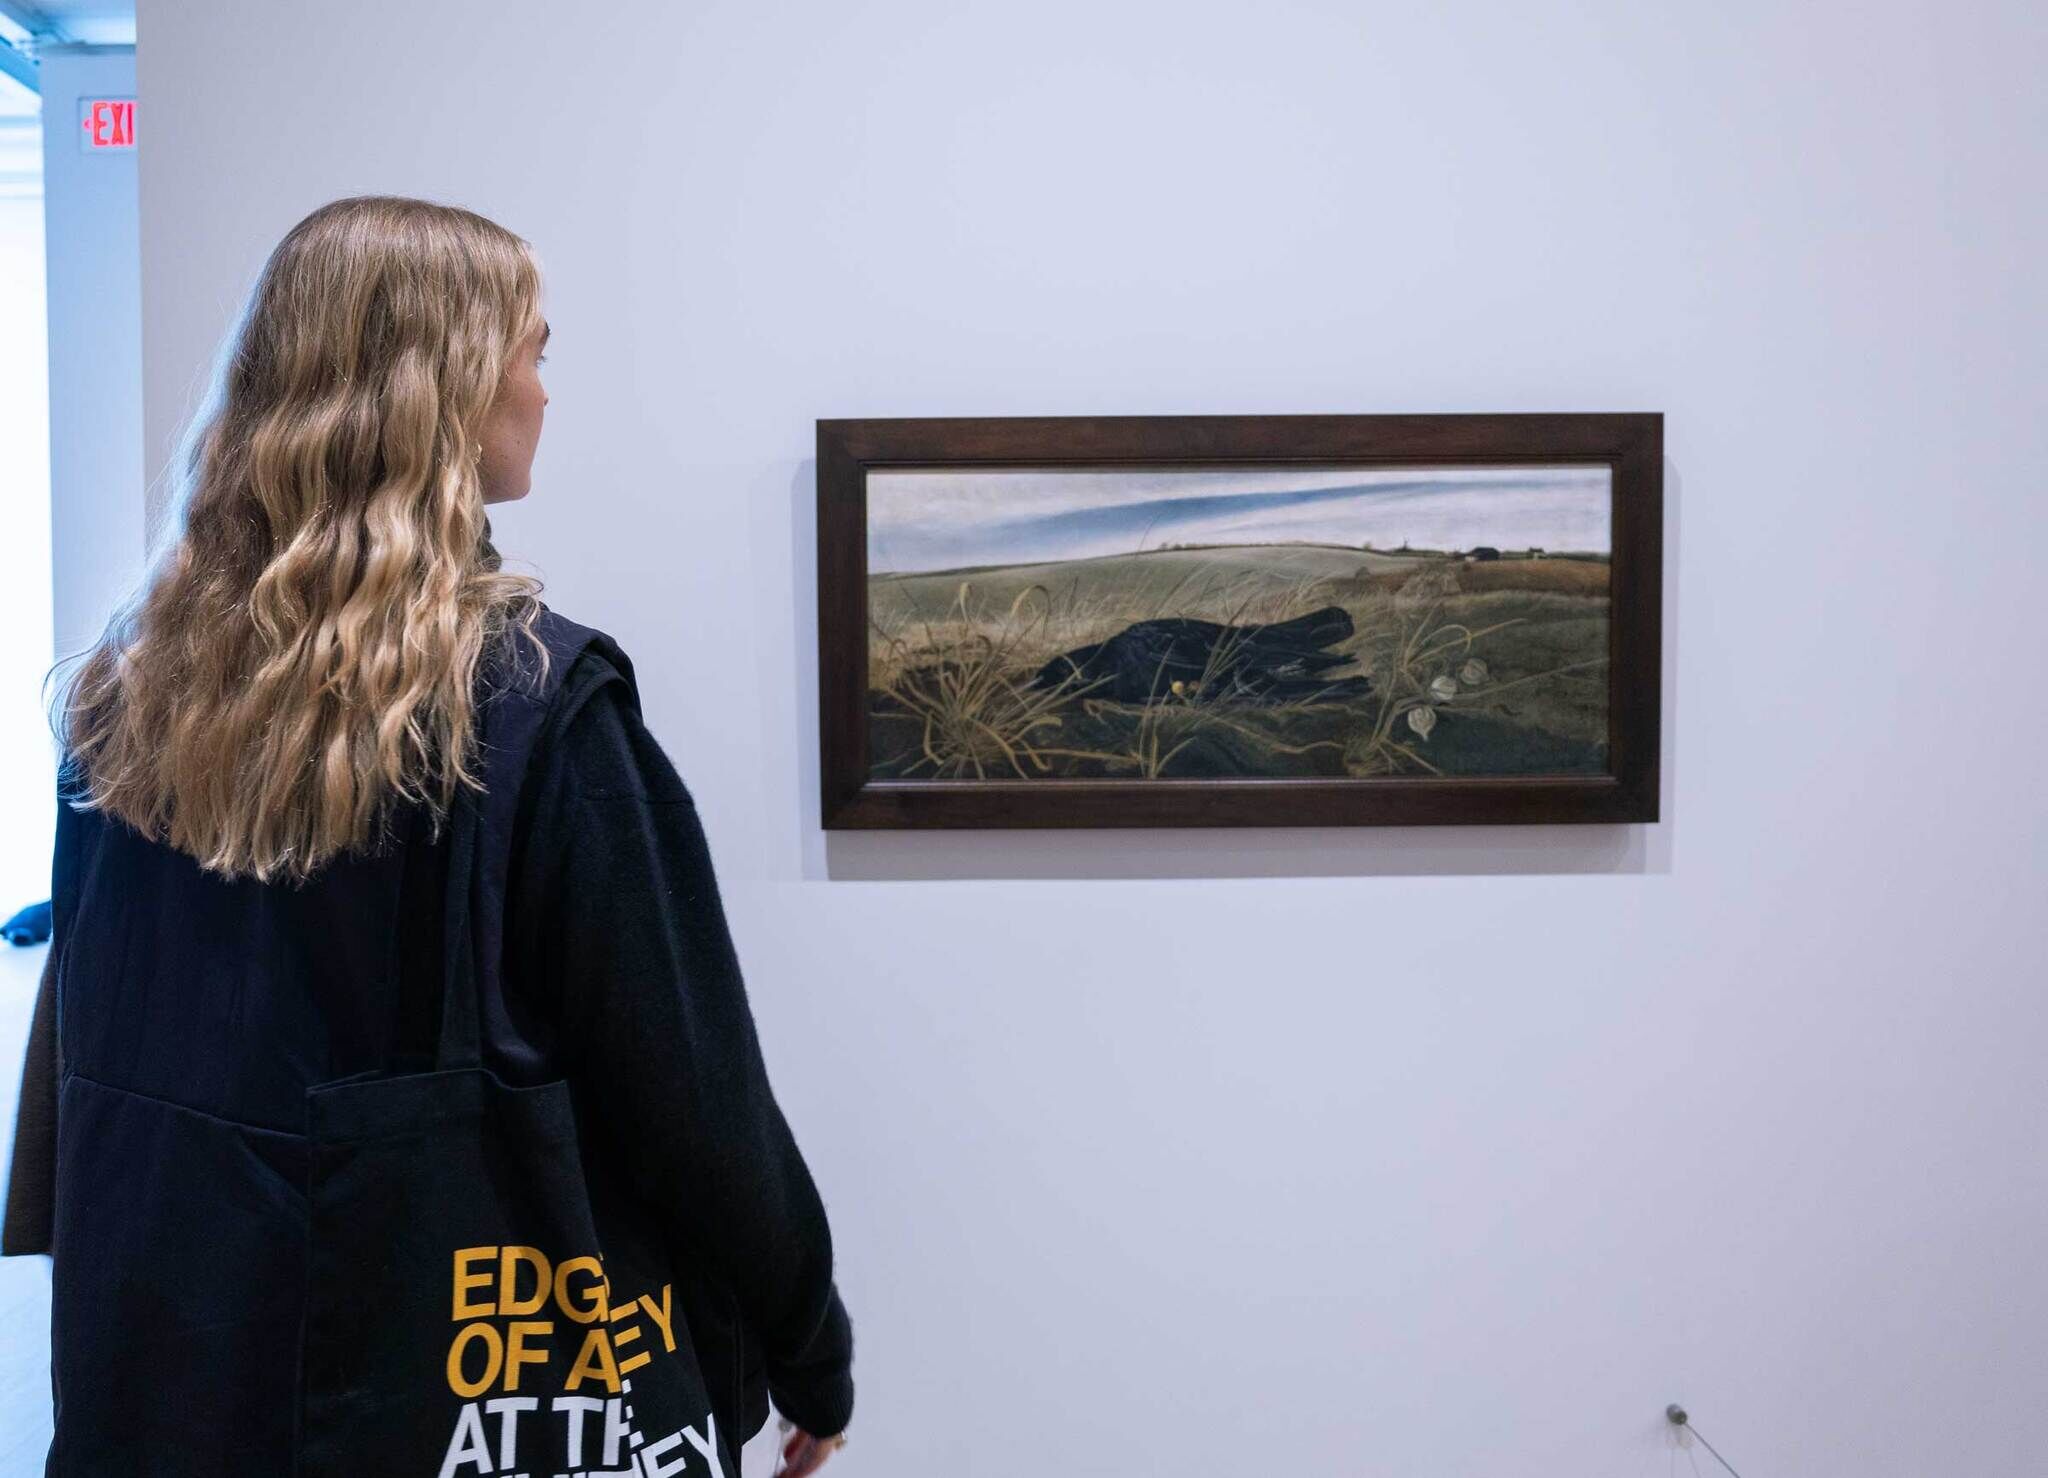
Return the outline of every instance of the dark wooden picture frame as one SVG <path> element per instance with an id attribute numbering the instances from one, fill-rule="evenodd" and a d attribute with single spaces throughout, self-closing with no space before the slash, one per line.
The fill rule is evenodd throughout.
<path id="1" fill-rule="evenodd" d="M 833 419 L 816 422 L 822 824 L 828 829 L 1071 827 L 1276 826 L 1652 822 L 1658 819 L 1661 673 L 1662 415 L 1655 413 Z M 1165 469 L 1444 468 L 1605 465 L 1610 478 L 1605 774 L 1434 776 L 1195 778 L 876 779 L 871 775 L 869 712 L 868 477 L 888 469 L 1153 471 Z"/>

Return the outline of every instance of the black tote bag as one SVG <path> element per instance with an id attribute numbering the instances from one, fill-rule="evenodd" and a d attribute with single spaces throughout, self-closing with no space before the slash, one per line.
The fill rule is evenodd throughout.
<path id="1" fill-rule="evenodd" d="M 510 1085 L 484 1065 L 470 902 L 480 823 L 467 791 L 451 816 L 443 1002 L 431 1071 L 364 1073 L 308 1089 L 307 1282 L 298 1389 L 298 1472 L 305 1478 L 461 1478 L 471 1475 L 631 1475 L 635 1478 L 739 1477 L 737 1454 L 716 1424 L 684 1319 L 668 1242 L 631 1189 L 587 1178 L 569 1082 Z"/>

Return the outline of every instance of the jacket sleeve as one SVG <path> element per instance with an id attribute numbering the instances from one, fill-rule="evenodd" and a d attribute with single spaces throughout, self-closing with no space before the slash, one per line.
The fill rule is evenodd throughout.
<path id="1" fill-rule="evenodd" d="M 63 1067 L 57 1019 L 56 982 L 71 910 L 77 869 L 75 819 L 66 800 L 75 780 L 68 754 L 59 764 L 56 780 L 57 817 L 53 841 L 51 877 L 52 929 L 33 1007 L 23 1061 L 5 1196 L 4 1219 L 0 1219 L 0 1256 L 54 1253 L 54 1241 L 58 1102 Z"/>
<path id="2" fill-rule="evenodd" d="M 4 1228 L 0 1228 L 0 1257 L 52 1251 L 57 1094 L 60 1073 L 55 1014 L 55 972 L 58 952 L 54 942 L 48 947 L 34 1004 L 22 1071 L 5 1203 Z"/>
<path id="3" fill-rule="evenodd" d="M 822 1200 L 771 1088 L 700 818 L 689 790 L 643 723 L 632 681 L 598 654 L 586 652 L 571 670 L 534 755 L 520 909 L 547 937 L 542 949 L 569 1072 L 645 1192 L 663 1207 L 680 1242 L 708 1259 L 762 1345 L 769 1393 L 782 1414 L 815 1435 L 832 1436 L 847 1426 L 853 1404 L 851 1323 L 834 1282 L 831 1236 Z"/>

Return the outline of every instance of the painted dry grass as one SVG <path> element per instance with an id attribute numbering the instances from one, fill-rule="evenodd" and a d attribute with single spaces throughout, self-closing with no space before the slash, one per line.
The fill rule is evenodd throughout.
<path id="1" fill-rule="evenodd" d="M 1430 735 L 1441 713 L 1467 712 L 1593 744 L 1605 737 L 1604 655 L 1606 578 L 1604 562 L 1554 559 L 1478 563 L 1371 556 L 1322 545 L 1297 548 L 1172 551 L 1052 564 L 872 580 L 869 678 L 879 774 L 892 778 L 1027 778 L 1080 775 L 1161 776 L 1194 747 L 1229 756 L 1235 773 L 1430 774 Z M 1153 702 L 1108 703 L 1075 678 L 1048 690 L 1028 686 L 1051 656 L 1161 616 L 1195 617 L 1235 626 L 1276 621 L 1335 603 L 1351 613 L 1356 633 L 1334 649 L 1355 659 L 1327 676 L 1369 672 L 1374 690 L 1359 702 L 1258 705 L 1203 701 L 1206 678 L 1170 689 L 1161 675 Z M 1211 655 L 1212 671 L 1227 664 L 1228 648 Z"/>

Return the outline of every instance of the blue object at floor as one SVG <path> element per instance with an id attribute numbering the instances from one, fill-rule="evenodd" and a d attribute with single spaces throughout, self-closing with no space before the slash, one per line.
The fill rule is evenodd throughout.
<path id="1" fill-rule="evenodd" d="M 0 936 L 18 947 L 47 942 L 52 932 L 52 905 L 49 900 L 25 907 L 0 926 Z"/>

